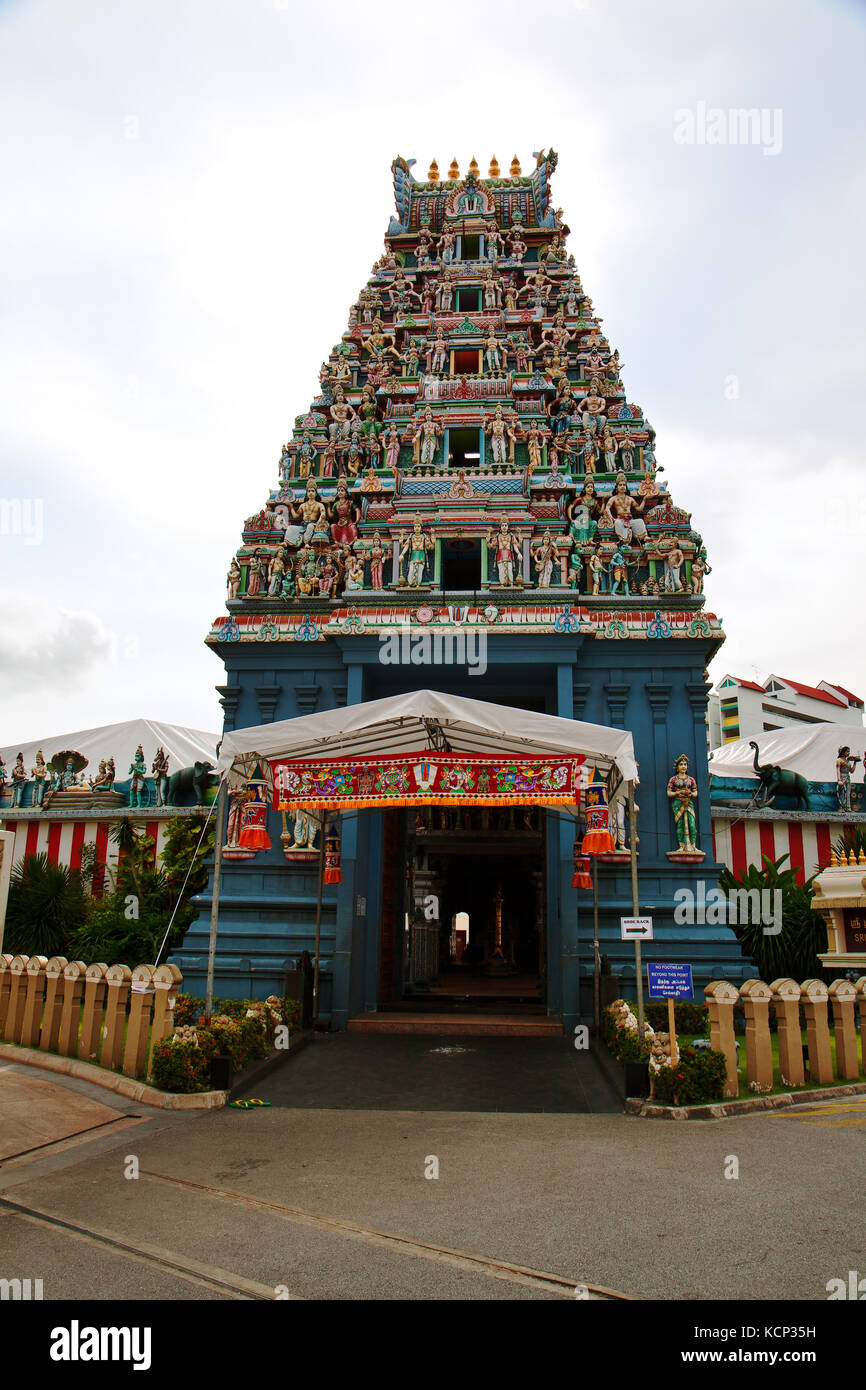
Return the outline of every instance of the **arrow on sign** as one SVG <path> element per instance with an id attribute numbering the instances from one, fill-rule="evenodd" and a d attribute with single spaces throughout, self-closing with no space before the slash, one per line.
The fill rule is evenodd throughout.
<path id="1" fill-rule="evenodd" d="M 621 917 L 621 939 L 653 939 L 653 917 Z"/>

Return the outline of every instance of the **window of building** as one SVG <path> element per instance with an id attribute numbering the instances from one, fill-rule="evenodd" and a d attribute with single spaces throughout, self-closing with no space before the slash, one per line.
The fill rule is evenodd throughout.
<path id="1" fill-rule="evenodd" d="M 477 374 L 481 372 L 480 349 L 474 348 L 470 349 L 459 349 L 454 351 L 454 375 L 459 376 Z M 477 443 L 477 431 L 452 431 L 452 440 L 454 434 L 471 433 L 475 436 Z"/>
<path id="2" fill-rule="evenodd" d="M 480 239 L 479 235 L 468 235 L 464 234 L 461 238 L 461 259 L 466 260 L 475 260 L 479 258 L 480 254 Z"/>
<path id="3" fill-rule="evenodd" d="M 480 460 L 480 432 L 477 428 L 457 429 L 451 428 L 449 432 L 449 465 L 456 469 L 470 469 L 477 466 Z M 477 357 L 475 363 L 470 370 L 477 371 Z"/>
<path id="4" fill-rule="evenodd" d="M 478 312 L 481 308 L 481 289 L 477 287 L 462 287 L 457 290 L 456 299 L 456 309 L 461 312 Z"/>
<path id="5" fill-rule="evenodd" d="M 476 591 L 481 585 L 481 541 L 464 538 L 443 539 L 441 581 L 443 591 Z"/>

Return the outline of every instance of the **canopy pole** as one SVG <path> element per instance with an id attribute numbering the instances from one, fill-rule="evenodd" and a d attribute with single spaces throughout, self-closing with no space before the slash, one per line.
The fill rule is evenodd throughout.
<path id="1" fill-rule="evenodd" d="M 628 800 L 630 835 L 632 902 L 633 916 L 639 916 L 636 817 L 634 793 L 634 782 L 630 780 L 628 784 Z M 639 1044 L 644 1042 L 644 1016 L 641 949 L 640 939 L 636 937 L 634 942 L 636 975 L 638 1027 Z"/>
<path id="2" fill-rule="evenodd" d="M 600 1032 L 600 964 L 599 941 L 599 907 L 597 873 L 597 859 L 594 854 L 591 859 L 592 871 L 593 905 L 593 937 L 594 959 L 593 973 L 594 1003 L 594 1026 L 596 1037 Z"/>
<path id="3" fill-rule="evenodd" d="M 313 997 L 313 1014 L 312 1025 L 315 1030 L 318 1019 L 321 923 L 323 892 L 323 882 L 325 859 L 326 831 L 328 818 L 326 813 L 323 813 L 321 829 L 321 839 L 318 876 L 318 890 L 315 929 L 315 943 Z"/>
<path id="4" fill-rule="evenodd" d="M 218 923 L 223 842 L 223 833 L 227 795 L 227 779 L 223 778 L 220 783 L 217 802 L 215 836 L 214 874 L 210 921 L 210 930 L 206 987 L 206 1016 L 211 1017 L 213 1009 L 215 958 Z"/>

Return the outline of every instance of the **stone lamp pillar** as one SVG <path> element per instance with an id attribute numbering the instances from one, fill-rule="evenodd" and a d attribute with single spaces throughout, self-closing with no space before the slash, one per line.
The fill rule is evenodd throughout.
<path id="1" fill-rule="evenodd" d="M 746 1024 L 747 1075 L 758 1090 L 772 1089 L 773 1081 L 772 1047 L 769 1026 L 769 1007 L 772 997 L 771 987 L 761 980 L 749 978 L 741 987 L 741 996 L 743 1000 Z"/>
<path id="2" fill-rule="evenodd" d="M 827 925 L 828 937 L 828 951 L 818 957 L 824 965 L 832 968 L 863 970 L 866 966 L 866 863 L 843 865 L 834 863 L 817 877 L 814 886 L 813 908 L 821 913 Z"/>

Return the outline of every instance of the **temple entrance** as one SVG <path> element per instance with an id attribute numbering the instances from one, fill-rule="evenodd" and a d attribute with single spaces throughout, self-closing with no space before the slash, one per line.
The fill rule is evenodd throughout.
<path id="1" fill-rule="evenodd" d="M 380 1008 L 393 1012 L 426 1013 L 435 1012 L 508 1015 L 545 1015 L 545 952 L 544 813 L 537 807 L 432 808 L 419 812 L 411 810 L 391 814 L 402 823 L 391 831 L 391 851 L 403 863 L 402 894 L 395 892 L 394 860 L 386 853 L 386 890 L 383 901 Z"/>

